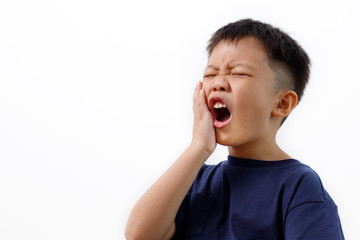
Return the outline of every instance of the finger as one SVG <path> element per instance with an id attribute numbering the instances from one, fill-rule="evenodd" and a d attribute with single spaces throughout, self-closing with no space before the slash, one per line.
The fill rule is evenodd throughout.
<path id="1" fill-rule="evenodd" d="M 201 83 L 199 80 L 196 85 L 195 90 L 197 93 L 201 88 Z"/>
<path id="2" fill-rule="evenodd" d="M 203 89 L 200 89 L 199 96 L 201 104 L 202 103 L 204 103 L 205 98 L 205 94 Z"/>
<path id="3" fill-rule="evenodd" d="M 207 103 L 205 91 L 202 89 L 201 89 L 199 94 L 199 98 L 200 104 L 205 111 L 209 111 Z"/>
<path id="4" fill-rule="evenodd" d="M 195 102 L 199 94 L 200 88 L 201 90 L 201 83 L 202 82 L 198 81 L 194 90 L 193 98 L 193 102 Z"/>

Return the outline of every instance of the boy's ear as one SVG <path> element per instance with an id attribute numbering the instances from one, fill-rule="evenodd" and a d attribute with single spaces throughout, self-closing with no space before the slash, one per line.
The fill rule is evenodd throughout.
<path id="1" fill-rule="evenodd" d="M 297 94 L 293 91 L 291 90 L 287 90 L 289 91 L 285 91 L 278 94 L 278 97 L 273 108 L 272 115 L 275 116 L 282 117 L 286 117 L 290 114 L 297 104 L 298 98 Z"/>

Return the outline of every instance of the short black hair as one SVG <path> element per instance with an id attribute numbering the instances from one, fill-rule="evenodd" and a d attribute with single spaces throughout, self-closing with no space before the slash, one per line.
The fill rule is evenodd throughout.
<path id="1" fill-rule="evenodd" d="M 235 22 L 230 23 L 219 29 L 213 34 L 208 43 L 207 50 L 209 58 L 218 43 L 223 40 L 232 42 L 236 42 L 245 37 L 254 37 L 263 44 L 267 52 L 270 67 L 273 69 L 276 74 L 276 89 L 289 89 L 295 91 L 298 97 L 298 103 L 301 99 L 305 88 L 308 82 L 310 73 L 310 59 L 302 47 L 293 39 L 287 34 L 278 28 L 271 26 L 273 25 L 250 19 L 243 19 Z M 284 122 L 286 118 L 284 118 L 281 124 Z"/>

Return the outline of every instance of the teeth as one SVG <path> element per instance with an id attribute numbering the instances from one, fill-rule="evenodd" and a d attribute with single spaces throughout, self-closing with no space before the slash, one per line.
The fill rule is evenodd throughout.
<path id="1" fill-rule="evenodd" d="M 219 103 L 215 103 L 214 106 L 215 109 L 224 108 L 226 108 L 226 105 L 224 104 Z"/>

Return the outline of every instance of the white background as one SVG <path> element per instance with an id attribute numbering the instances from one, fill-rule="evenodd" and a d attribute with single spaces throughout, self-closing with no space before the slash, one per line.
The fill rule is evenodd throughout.
<path id="1" fill-rule="evenodd" d="M 192 94 L 196 82 L 201 79 L 206 63 L 206 44 L 211 34 L 224 25 L 242 18 L 249 17 L 268 22 L 283 29 L 298 41 L 309 54 L 312 60 L 311 78 L 302 101 L 285 123 L 278 134 L 278 143 L 292 156 L 311 166 L 321 177 L 325 187 L 338 205 L 346 239 L 360 239 L 360 197 L 359 193 L 360 173 L 359 141 L 360 129 L 359 99 L 360 9 L 359 1 L 234 1 L 156 1 L 36 0 L 30 1 L 0 0 L 0 240 L 25 239 L 124 239 L 124 229 L 130 210 L 141 195 L 180 154 L 190 142 L 192 131 Z M 227 158 L 227 149 L 219 145 L 208 163 L 216 163 Z"/>

